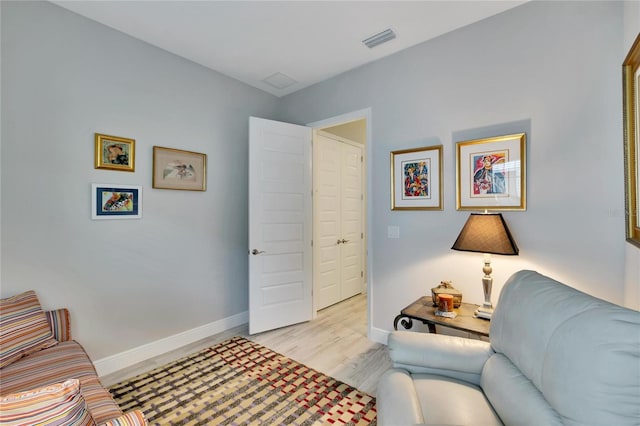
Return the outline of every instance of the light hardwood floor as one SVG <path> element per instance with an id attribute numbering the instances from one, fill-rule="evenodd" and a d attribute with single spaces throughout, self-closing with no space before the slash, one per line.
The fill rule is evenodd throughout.
<path id="1" fill-rule="evenodd" d="M 387 346 L 370 341 L 367 337 L 367 295 L 358 295 L 320 311 L 315 319 L 308 322 L 249 336 L 247 325 L 243 325 L 168 353 L 101 378 L 103 385 L 109 386 L 220 342 L 235 336 L 241 336 L 253 341 L 368 393 L 374 396 L 379 378 L 391 365 Z"/>

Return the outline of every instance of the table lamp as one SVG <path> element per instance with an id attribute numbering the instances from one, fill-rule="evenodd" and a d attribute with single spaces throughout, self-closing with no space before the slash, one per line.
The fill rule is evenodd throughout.
<path id="1" fill-rule="evenodd" d="M 519 250 L 503 218 L 501 213 L 471 213 L 471 214 L 460 233 L 452 248 L 454 250 L 484 253 L 484 266 L 483 268 L 484 276 L 482 280 L 484 297 L 484 304 L 476 310 L 475 315 L 480 318 L 491 319 L 493 308 L 491 300 L 492 283 L 490 257 L 491 254 L 511 255 L 518 255 Z"/>

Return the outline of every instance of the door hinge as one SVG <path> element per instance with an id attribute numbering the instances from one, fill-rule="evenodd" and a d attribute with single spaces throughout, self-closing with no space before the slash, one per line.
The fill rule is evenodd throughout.
<path id="1" fill-rule="evenodd" d="M 361 233 L 361 239 L 363 239 L 363 233 Z"/>
<path id="2" fill-rule="evenodd" d="M 361 272 L 361 276 L 363 279 L 364 274 L 362 270 Z"/>
<path id="3" fill-rule="evenodd" d="M 311 240 L 311 247 L 313 247 L 313 240 Z"/>
<path id="4" fill-rule="evenodd" d="M 361 156 L 361 163 L 363 163 L 363 156 Z"/>
<path id="5" fill-rule="evenodd" d="M 365 200 L 364 199 L 364 195 L 362 193 L 361 195 L 361 201 Z"/>

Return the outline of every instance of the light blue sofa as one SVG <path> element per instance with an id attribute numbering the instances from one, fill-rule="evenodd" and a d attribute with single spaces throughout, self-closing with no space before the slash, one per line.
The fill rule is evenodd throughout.
<path id="1" fill-rule="evenodd" d="M 520 271 L 509 279 L 502 290 L 491 324 L 489 342 L 444 335 L 400 331 L 390 334 L 388 344 L 394 367 L 383 375 L 377 390 L 378 425 L 533 425 L 640 425 L 640 312 L 624 308 L 593 297 L 532 271 Z"/>

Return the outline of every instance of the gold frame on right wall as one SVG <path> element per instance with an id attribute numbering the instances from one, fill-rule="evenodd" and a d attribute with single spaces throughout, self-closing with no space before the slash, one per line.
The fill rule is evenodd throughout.
<path id="1" fill-rule="evenodd" d="M 624 145 L 625 193 L 626 240 L 640 248 L 640 212 L 639 177 L 638 154 L 640 150 L 640 136 L 638 131 L 639 111 L 640 65 L 640 33 L 636 39 L 623 63 L 623 87 Z"/>

